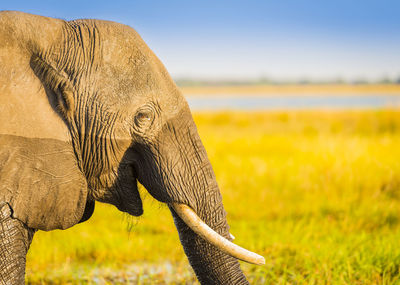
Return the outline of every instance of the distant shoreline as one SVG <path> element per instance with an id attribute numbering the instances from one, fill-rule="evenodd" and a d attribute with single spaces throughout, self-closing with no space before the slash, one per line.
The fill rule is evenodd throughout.
<path id="1" fill-rule="evenodd" d="M 226 96 L 234 96 L 241 97 L 249 95 L 254 96 L 268 97 L 283 96 L 319 96 L 328 95 L 359 96 L 375 94 L 376 95 L 400 95 L 400 84 L 364 84 L 356 85 L 344 84 L 302 85 L 248 85 L 226 86 L 186 86 L 180 87 L 180 89 L 184 95 L 189 97 Z"/>

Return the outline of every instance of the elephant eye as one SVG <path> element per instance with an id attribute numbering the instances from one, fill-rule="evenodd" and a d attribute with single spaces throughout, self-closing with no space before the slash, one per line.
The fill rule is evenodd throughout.
<path id="1" fill-rule="evenodd" d="M 151 109 L 149 108 L 143 108 L 138 111 L 135 116 L 135 124 L 137 128 L 141 129 L 149 127 L 152 123 L 153 119 L 153 113 Z"/>
<path id="2" fill-rule="evenodd" d="M 139 121 L 147 120 L 150 121 L 151 119 L 151 118 L 150 114 L 143 112 L 141 112 L 137 114 L 136 119 Z"/>

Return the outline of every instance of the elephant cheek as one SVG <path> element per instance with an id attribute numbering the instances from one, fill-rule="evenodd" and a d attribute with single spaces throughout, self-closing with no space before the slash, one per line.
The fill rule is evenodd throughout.
<path id="1" fill-rule="evenodd" d="M 92 193 L 92 198 L 97 201 L 111 204 L 118 208 L 118 210 L 122 211 L 134 216 L 139 216 L 143 214 L 143 207 L 141 198 L 138 190 L 137 181 L 135 176 L 131 168 L 125 165 L 121 165 L 118 170 L 119 171 L 113 172 L 119 174 L 115 175 L 109 175 L 104 178 L 102 183 L 98 183 L 99 187 L 93 187 Z M 110 184 L 103 181 L 112 181 Z"/>

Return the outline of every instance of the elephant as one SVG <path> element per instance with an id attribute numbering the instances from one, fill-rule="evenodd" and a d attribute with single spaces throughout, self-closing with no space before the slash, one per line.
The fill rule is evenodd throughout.
<path id="1" fill-rule="evenodd" d="M 87 19 L 69 21 L 14 11 L 0 11 L 0 274 L 2 284 L 24 284 L 26 255 L 35 232 L 69 228 L 90 218 L 97 202 L 108 203 L 133 216 L 142 216 L 143 208 L 137 184 L 141 183 L 154 198 L 167 205 L 171 213 L 187 258 L 201 284 L 249 284 L 237 259 L 257 264 L 265 264 L 264 258 L 233 243 L 216 178 L 186 100 L 162 64 L 132 27 L 110 21 Z"/>

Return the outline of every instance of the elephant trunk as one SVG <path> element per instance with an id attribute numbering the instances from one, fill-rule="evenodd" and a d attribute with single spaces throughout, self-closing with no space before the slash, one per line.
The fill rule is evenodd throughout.
<path id="1" fill-rule="evenodd" d="M 186 219 L 186 215 L 183 213 L 181 204 L 173 204 L 169 206 L 176 226 L 178 230 L 181 243 L 192 267 L 194 270 L 201 284 L 249 284 L 241 270 L 237 259 L 216 247 L 199 234 L 196 229 L 194 230 L 187 224 L 191 224 Z M 217 233 L 217 235 L 226 239 L 230 239 L 229 234 L 229 227 L 225 218 L 226 214 L 221 202 L 216 205 L 211 205 L 214 203 L 205 203 L 202 209 L 201 220 Z M 218 193 L 214 197 L 210 197 L 211 201 L 216 199 L 219 200 Z"/>
<path id="2" fill-rule="evenodd" d="M 204 238 L 202 231 L 193 230 L 195 227 L 188 216 L 192 216 L 195 220 L 203 222 L 220 237 L 227 241 L 231 239 L 225 211 L 222 201 L 222 197 L 217 183 L 215 175 L 205 149 L 201 141 L 194 123 L 190 117 L 185 120 L 188 124 L 179 127 L 179 131 L 175 128 L 177 147 L 175 153 L 171 158 L 185 167 L 175 167 L 171 169 L 170 175 L 176 179 L 169 187 L 173 200 L 168 204 L 174 219 L 184 251 L 201 284 L 248 284 L 237 259 L 221 250 Z M 173 188 L 181 195 L 174 196 Z M 171 143 L 168 148 L 171 151 Z M 174 126 L 178 125 L 175 120 Z"/>
<path id="3" fill-rule="evenodd" d="M 205 149 L 201 141 L 189 110 L 186 108 L 178 115 L 167 122 L 157 136 L 155 144 L 138 146 L 136 148 L 141 156 L 135 168 L 138 172 L 138 178 L 154 198 L 167 204 L 171 211 L 185 252 L 201 284 L 248 284 L 238 262 L 237 258 L 259 264 L 263 264 L 263 257 L 253 254 L 254 259 L 248 258 L 249 252 L 230 243 L 231 238 L 224 208 L 222 202 L 222 197 L 216 181 L 215 175 Z"/>

